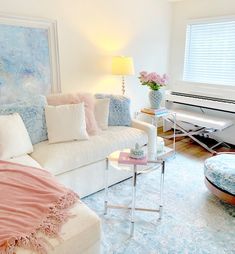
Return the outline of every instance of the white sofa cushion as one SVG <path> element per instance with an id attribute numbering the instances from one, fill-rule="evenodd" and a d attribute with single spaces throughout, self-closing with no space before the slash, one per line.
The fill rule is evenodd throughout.
<path id="1" fill-rule="evenodd" d="M 40 164 L 31 157 L 32 156 L 26 155 L 22 155 L 24 156 L 20 156 L 10 159 L 7 160 L 7 161 L 15 163 L 17 163 L 28 166 L 32 167 L 41 168 Z"/>
<path id="2" fill-rule="evenodd" d="M 22 119 L 18 113 L 13 113 L 15 114 L 7 115 L 1 115 L 0 118 L 0 159 L 4 160 L 8 159 L 29 153 L 33 152 L 33 147 L 28 133 Z"/>
<path id="3" fill-rule="evenodd" d="M 106 131 L 102 131 L 100 135 L 92 136 L 89 140 L 68 142 L 64 143 L 50 144 L 46 141 L 34 145 L 34 151 L 31 155 L 42 167 L 48 170 L 55 175 L 61 174 L 67 171 L 75 169 L 79 167 L 83 166 L 105 159 L 107 155 L 116 150 L 126 148 L 134 147 L 135 143 L 137 142 L 141 145 L 147 144 L 148 138 L 147 133 L 141 130 L 134 128 L 130 127 L 118 126 L 113 126 L 108 128 Z"/>
<path id="4" fill-rule="evenodd" d="M 55 143 L 68 141 L 88 139 L 88 135 L 86 129 L 85 115 L 84 102 L 79 104 L 74 104 L 54 106 L 46 106 L 45 111 L 48 134 L 49 143 Z"/>

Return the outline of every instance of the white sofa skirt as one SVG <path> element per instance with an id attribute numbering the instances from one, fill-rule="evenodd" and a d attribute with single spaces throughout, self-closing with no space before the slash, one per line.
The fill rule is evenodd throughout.
<path id="1" fill-rule="evenodd" d="M 82 198 L 103 189 L 105 187 L 104 183 L 106 163 L 106 159 L 98 162 L 84 166 L 79 168 L 56 176 L 59 182 L 70 188 L 71 188 L 79 194 L 80 198 Z M 113 184 L 117 183 L 128 178 L 132 176 L 131 172 L 114 169 L 110 165 L 109 174 L 109 186 Z"/>

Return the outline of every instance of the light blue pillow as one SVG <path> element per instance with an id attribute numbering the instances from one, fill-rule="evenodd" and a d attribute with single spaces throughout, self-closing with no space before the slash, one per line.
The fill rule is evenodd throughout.
<path id="1" fill-rule="evenodd" d="M 47 103 L 45 96 L 35 96 L 27 100 L 21 101 L 16 102 L 16 103 L 0 105 L 0 115 L 7 115 L 15 113 L 19 113 L 23 121 L 31 139 L 32 144 L 35 144 L 48 139 L 47 132 L 45 116 L 45 107 Z"/>
<path id="2" fill-rule="evenodd" d="M 124 96 L 119 95 L 103 94 L 97 94 L 94 96 L 98 99 L 110 98 L 109 113 L 109 117 L 108 122 L 109 126 L 130 126 L 131 124 L 130 105 L 130 99 Z"/>

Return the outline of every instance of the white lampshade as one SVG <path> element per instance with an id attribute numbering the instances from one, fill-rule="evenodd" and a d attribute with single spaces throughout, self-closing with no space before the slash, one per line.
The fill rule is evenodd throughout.
<path id="1" fill-rule="evenodd" d="M 120 75 L 124 76 L 129 75 L 133 75 L 134 73 L 134 68 L 133 61 L 132 57 L 120 56 L 114 56 L 112 59 L 112 74 L 115 75 Z"/>

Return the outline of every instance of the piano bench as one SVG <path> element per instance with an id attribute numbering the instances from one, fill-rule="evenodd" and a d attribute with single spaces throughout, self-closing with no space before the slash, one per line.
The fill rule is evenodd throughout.
<path id="1" fill-rule="evenodd" d="M 218 117 L 208 115 L 201 113 L 194 112 L 185 110 L 180 110 L 176 109 L 178 110 L 171 110 L 176 113 L 176 128 L 180 130 L 183 134 L 176 134 L 176 138 L 178 136 L 188 136 L 207 150 L 212 153 L 216 152 L 212 149 L 225 142 L 218 138 L 212 137 L 218 142 L 212 147 L 210 147 L 203 143 L 194 136 L 197 135 L 209 136 L 208 133 L 223 131 L 225 129 L 233 125 L 233 122 L 230 120 Z M 184 123 L 190 124 L 198 128 L 194 131 L 190 131 L 186 130 L 183 126 L 183 122 Z M 173 119 L 171 115 L 167 119 L 173 123 Z"/>
<path id="2" fill-rule="evenodd" d="M 189 111 L 183 110 L 173 110 L 176 114 L 176 120 L 179 121 L 189 123 L 196 126 L 204 127 L 210 129 L 214 129 L 218 131 L 221 131 L 234 124 L 233 123 L 231 120 L 230 120 L 218 117 L 207 115 L 206 114 Z"/>

